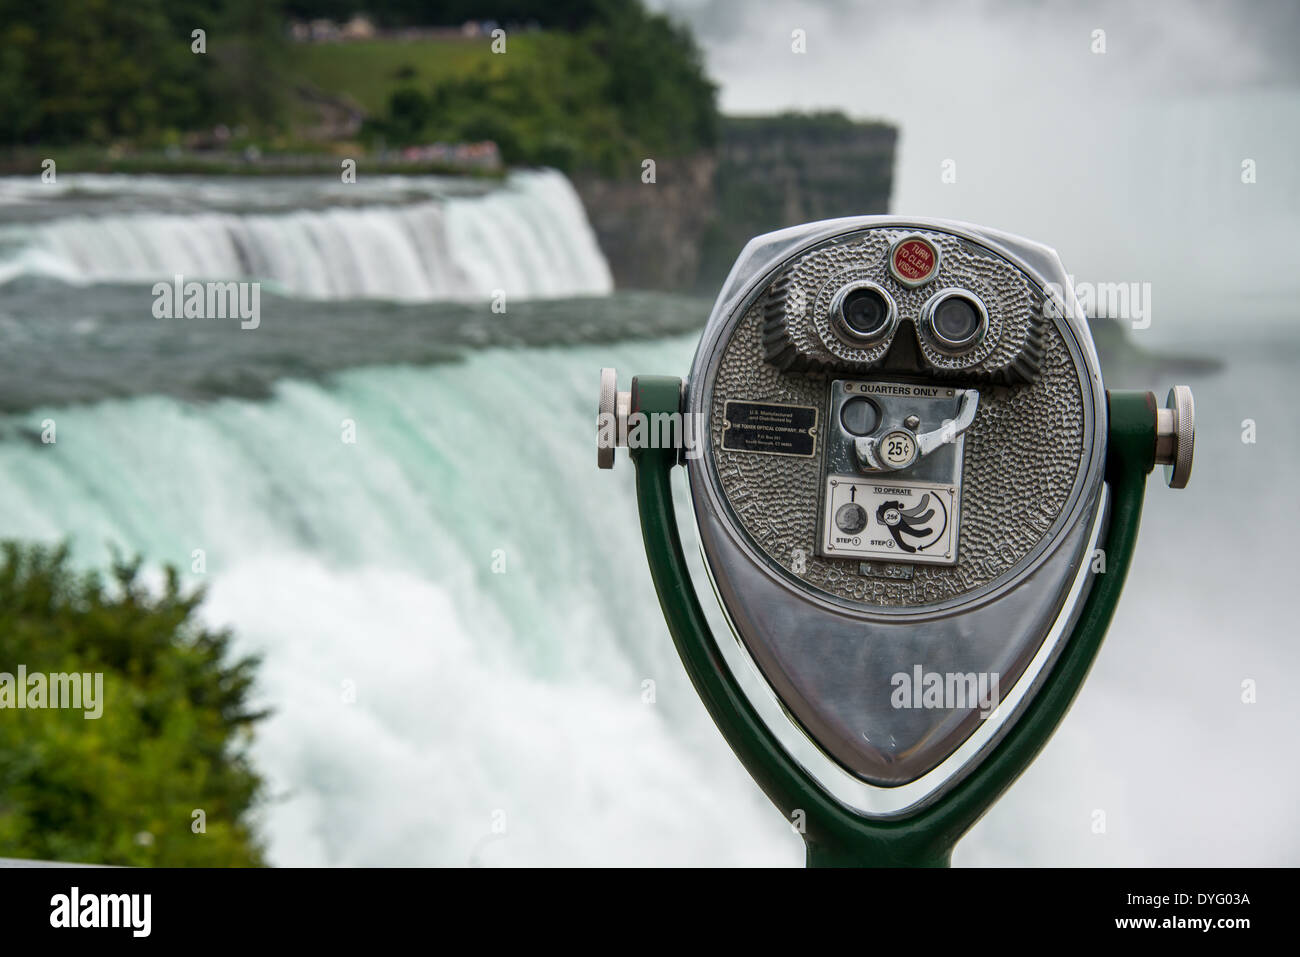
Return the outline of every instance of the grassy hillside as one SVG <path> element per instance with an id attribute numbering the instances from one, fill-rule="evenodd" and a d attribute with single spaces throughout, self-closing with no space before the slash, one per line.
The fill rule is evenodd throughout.
<path id="1" fill-rule="evenodd" d="M 269 153 L 326 153 L 346 148 L 349 155 L 416 144 L 494 141 L 507 165 L 539 164 L 638 176 L 642 159 L 690 154 L 713 145 L 717 121 L 714 87 L 705 74 L 700 52 L 688 30 L 632 1 L 572 0 L 550 4 L 526 0 L 501 0 L 482 9 L 510 10 L 521 19 L 507 21 L 504 52 L 490 35 L 463 36 L 451 9 L 395 2 L 385 6 L 393 23 L 429 17 L 440 32 L 409 40 L 394 32 L 365 42 L 294 42 L 289 19 L 318 9 L 317 1 L 167 0 L 72 0 L 65 14 L 47 5 L 0 2 L 9 15 L 0 19 L 0 147 L 41 157 L 41 150 L 93 148 L 117 155 L 186 150 L 256 157 Z M 207 36 L 191 40 L 193 23 L 207 24 Z"/>
<path id="2" fill-rule="evenodd" d="M 605 90 L 610 74 L 596 57 L 586 36 L 538 31 L 507 37 L 507 53 L 493 53 L 488 38 L 389 39 L 355 43 L 298 45 L 292 48 L 285 64 L 296 81 L 355 105 L 368 118 L 360 135 L 366 146 L 401 146 L 410 143 L 492 140 L 497 143 L 507 164 L 544 164 L 566 169 L 583 166 L 607 169 L 620 165 L 638 138 L 626 128 Z M 310 123 L 310 105 L 300 100 L 292 121 L 300 129 Z"/>
<path id="3" fill-rule="evenodd" d="M 501 58 L 490 51 L 488 41 L 480 37 L 449 37 L 434 39 L 400 40 L 396 39 L 320 44 L 296 44 L 289 48 L 285 62 L 289 74 L 327 93 L 349 98 L 369 115 L 380 116 L 387 110 L 390 97 L 401 88 L 431 90 L 434 86 L 458 80 L 490 68 L 492 60 Z M 522 67 L 537 60 L 539 53 L 551 47 L 558 38 L 542 33 L 528 33 L 508 38 L 505 65 Z"/>
<path id="4" fill-rule="evenodd" d="M 667 20 L 632 8 L 612 20 L 576 32 L 521 31 L 507 35 L 505 52 L 495 52 L 489 37 L 453 37 L 296 46 L 286 61 L 293 75 L 317 90 L 348 99 L 367 114 L 362 141 L 389 146 L 432 142 L 494 140 L 507 164 L 540 164 L 568 170 L 593 169 L 612 175 L 639 175 L 642 159 L 684 155 L 714 145 L 716 131 L 715 94 L 690 35 Z"/>

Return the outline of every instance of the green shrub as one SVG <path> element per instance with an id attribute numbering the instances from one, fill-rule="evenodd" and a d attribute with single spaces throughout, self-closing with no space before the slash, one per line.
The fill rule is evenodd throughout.
<path id="1" fill-rule="evenodd" d="M 400 88 L 389 95 L 386 113 L 370 122 L 368 132 L 394 147 L 418 142 L 494 140 L 508 165 L 551 165 L 565 170 L 590 169 L 609 175 L 637 175 L 642 159 L 685 155 L 714 146 L 717 134 L 716 90 L 705 73 L 700 52 L 689 32 L 664 16 L 647 12 L 638 3 L 613 6 L 575 33 L 538 32 L 508 39 L 507 55 L 492 55 L 486 41 L 435 41 L 429 45 L 456 55 L 457 68 L 440 68 L 429 85 L 427 123 L 417 124 L 408 91 Z M 312 54 L 322 77 L 328 75 L 321 62 L 328 58 L 336 64 L 332 82 L 343 85 L 342 66 L 371 52 L 343 47 Z"/>
<path id="2" fill-rule="evenodd" d="M 281 113 L 283 78 L 278 67 L 285 44 L 278 3 L 259 0 L 63 0 L 55 4 L 0 0 L 0 145 L 102 143 L 123 139 L 151 140 L 164 129 L 205 130 L 216 124 L 273 124 Z M 192 30 L 206 30 L 207 53 L 192 52 Z"/>
<path id="3" fill-rule="evenodd" d="M 417 137 L 427 125 L 430 117 L 430 106 L 428 98 L 418 90 L 411 88 L 401 88 L 390 96 L 388 108 L 388 121 L 390 134 L 396 142 L 408 142 Z"/>
<path id="4" fill-rule="evenodd" d="M 202 593 L 183 594 L 175 569 L 169 568 L 160 594 L 140 583 L 140 561 L 114 560 L 109 577 L 72 570 L 66 549 L 5 543 L 0 546 L 0 673 L 82 673 L 103 673 L 102 716 L 88 719 L 85 709 L 0 709 L 0 856 L 138 866 L 260 866 L 263 854 L 247 820 L 263 789 L 245 754 L 253 727 L 265 714 L 249 709 L 256 659 L 229 660 L 230 633 L 209 631 L 193 620 Z M 205 831 L 197 834 L 195 811 L 203 811 Z"/>

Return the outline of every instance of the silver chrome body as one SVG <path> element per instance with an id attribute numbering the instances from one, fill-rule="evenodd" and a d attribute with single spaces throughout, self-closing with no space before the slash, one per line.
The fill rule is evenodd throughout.
<path id="1" fill-rule="evenodd" d="M 784 747 L 834 798 L 867 817 L 893 817 L 916 810 L 955 785 L 1000 738 L 1028 704 L 1050 668 L 1089 590 L 1089 559 L 1101 532 L 1106 421 L 1105 398 L 1092 338 L 1078 308 L 1050 316 L 1069 349 L 1084 400 L 1084 457 L 1065 504 L 1038 545 L 1004 573 L 965 594 L 921 606 L 889 607 L 844 601 L 814 589 L 772 566 L 742 531 L 722 492 L 710 448 L 703 457 L 688 462 L 689 485 L 705 563 L 738 642 L 723 650 L 729 666 Z M 780 271 L 817 244 L 857 229 L 885 227 L 933 229 L 986 248 L 1017 266 L 1041 288 L 1056 283 L 1073 300 L 1069 277 L 1053 250 L 1024 239 L 967 224 L 886 217 L 857 217 L 811 224 L 760 236 L 746 246 L 723 288 L 700 341 L 687 386 L 685 412 L 708 414 L 715 369 L 740 318 Z M 887 699 L 862 692 L 924 657 L 923 647 L 944 647 L 949 671 L 987 673 L 1008 662 L 1021 677 L 1001 692 L 1001 703 L 991 714 L 972 723 L 969 714 L 936 727 L 933 717 L 892 709 Z M 788 709 L 800 681 L 824 689 L 815 707 L 796 720 Z M 886 735 L 895 757 L 886 765 L 863 758 L 858 734 L 873 744 L 872 735 Z M 769 660 L 799 661 L 800 675 L 785 676 L 758 668 L 755 652 Z"/>

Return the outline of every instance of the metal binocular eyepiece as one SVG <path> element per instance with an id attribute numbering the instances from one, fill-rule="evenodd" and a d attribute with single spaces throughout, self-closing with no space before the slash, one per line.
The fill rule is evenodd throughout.
<path id="1" fill-rule="evenodd" d="M 1090 330 L 1055 251 L 1019 237 L 952 221 L 860 217 L 809 224 L 755 238 L 744 249 L 712 310 L 686 381 L 641 375 L 621 394 L 612 369 L 601 377 L 599 465 L 612 467 L 615 444 L 627 444 L 636 462 L 643 531 L 660 599 L 683 661 L 733 748 L 778 805 L 821 808 L 807 836 L 812 862 L 942 862 L 959 835 L 1028 762 L 1065 712 L 1101 640 L 1126 572 L 1147 472 L 1163 463 L 1170 486 L 1185 487 L 1191 470 L 1194 427 L 1191 391 L 1175 386 L 1163 411 L 1150 393 L 1106 393 Z M 684 461 L 705 564 L 737 641 L 716 641 L 708 633 L 681 560 L 664 471 Z M 679 415 L 698 442 L 692 453 L 631 440 L 640 416 Z M 906 819 L 914 823 L 908 843 L 881 824 Z"/>

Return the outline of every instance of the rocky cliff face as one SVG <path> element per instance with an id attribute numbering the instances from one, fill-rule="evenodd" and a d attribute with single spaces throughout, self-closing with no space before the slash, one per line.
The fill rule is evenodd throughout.
<path id="1" fill-rule="evenodd" d="M 656 161 L 655 183 L 642 182 L 639 169 L 623 180 L 578 176 L 575 183 L 619 287 L 712 292 L 721 282 L 745 242 L 754 235 L 790 225 L 831 217 L 887 212 L 897 131 L 887 125 L 856 123 L 836 114 L 725 118 L 715 153 Z"/>
<path id="2" fill-rule="evenodd" d="M 656 161 L 654 183 L 643 182 L 638 169 L 622 180 L 577 175 L 574 182 L 619 288 L 670 290 L 693 289 L 701 269 L 702 238 L 714 220 L 714 183 L 717 158 L 712 153 Z"/>

